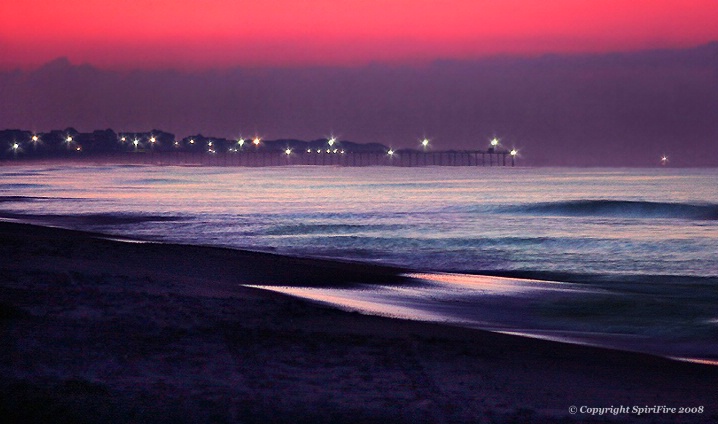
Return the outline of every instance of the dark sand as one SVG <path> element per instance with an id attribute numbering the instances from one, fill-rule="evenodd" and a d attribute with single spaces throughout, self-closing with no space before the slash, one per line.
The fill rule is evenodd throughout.
<path id="1" fill-rule="evenodd" d="M 718 422 L 718 367 L 678 362 L 651 356 L 556 343 L 431 324 L 389 319 L 339 311 L 239 284 L 346 284 L 376 281 L 402 283 L 396 268 L 308 260 L 217 248 L 108 241 L 84 233 L 12 223 L 0 223 L 0 415 L 4 422 L 72 423 L 169 422 L 377 422 L 496 423 L 595 422 Z M 703 414 L 608 415 L 602 417 L 568 413 L 571 405 L 592 407 L 633 406 L 703 407 Z"/>

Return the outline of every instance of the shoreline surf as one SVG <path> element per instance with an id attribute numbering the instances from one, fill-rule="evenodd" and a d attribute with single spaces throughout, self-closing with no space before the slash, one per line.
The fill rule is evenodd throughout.
<path id="1" fill-rule="evenodd" d="M 68 229 L 60 221 L 56 227 L 1 216 L 0 224 L 14 222 L 21 225 L 75 232 L 84 236 L 112 242 L 155 245 L 183 249 L 219 249 L 256 259 L 275 261 L 298 270 L 285 275 L 272 267 L 266 267 L 252 275 L 253 281 L 239 284 L 244 286 L 279 293 L 349 311 L 389 318 L 428 322 L 572 344 L 660 356 L 668 359 L 713 365 L 718 365 L 718 358 L 713 349 L 706 351 L 689 350 L 679 351 L 668 349 L 661 340 L 651 340 L 638 334 L 611 333 L 599 329 L 592 331 L 581 331 L 569 328 L 536 327 L 532 321 L 539 318 L 531 304 L 537 296 L 548 296 L 552 293 L 574 292 L 579 295 L 608 294 L 606 289 L 576 282 L 582 278 L 574 276 L 566 281 L 541 279 L 541 272 L 470 274 L 439 271 L 421 271 L 387 265 L 329 258 L 288 256 L 264 251 L 256 251 L 209 245 L 188 245 Z M 468 302 L 466 294 L 474 301 L 466 306 L 473 310 L 467 315 L 464 309 L 452 307 L 457 302 Z M 414 287 L 421 290 L 402 297 L 393 293 L 410 292 Z M 445 291 L 449 292 L 446 300 L 441 298 Z M 422 298 L 431 298 L 433 302 L 425 302 Z M 466 290 L 463 297 L 458 293 L 462 289 Z M 546 274 L 556 276 L 567 274 Z"/>
<path id="2" fill-rule="evenodd" d="M 221 248 L 185 245 L 115 242 L 84 232 L 4 222 L 0 223 L 1 318 L 4 361 L 0 362 L 0 407 L 15 423 L 64 419 L 77 422 L 183 422 L 214 421 L 337 422 L 524 422 L 528 423 L 573 422 L 568 405 L 651 404 L 704 406 L 705 415 L 686 417 L 683 422 L 712 422 L 718 413 L 718 404 L 713 394 L 718 375 L 717 367 L 671 360 L 649 355 L 545 341 L 431 323 L 392 319 L 345 312 L 241 285 L 302 279 L 300 272 L 310 275 L 318 289 L 340 274 L 345 284 L 366 283 L 397 275 L 401 270 L 367 266 L 358 271 L 354 264 L 299 259 Z M 654 422 L 681 422 L 681 416 L 656 416 Z M 634 422 L 643 417 L 617 417 L 615 422 Z"/>

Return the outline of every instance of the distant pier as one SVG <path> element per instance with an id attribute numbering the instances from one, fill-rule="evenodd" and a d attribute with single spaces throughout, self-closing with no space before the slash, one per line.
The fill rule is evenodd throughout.
<path id="1" fill-rule="evenodd" d="M 305 141 L 292 139 L 264 140 L 260 137 L 230 139 L 204 136 L 199 134 L 178 139 L 172 134 L 157 129 L 141 133 L 115 132 L 110 129 L 81 133 L 72 128 L 37 134 L 27 130 L 0 130 L 0 146 L 4 144 L 8 147 L 0 152 L 0 161 L 6 163 L 58 160 L 87 163 L 149 164 L 160 165 L 256 167 L 301 165 L 358 167 L 375 166 L 415 167 L 430 166 L 515 166 L 517 150 L 504 148 L 495 136 L 486 150 L 437 150 L 427 137 L 420 141 L 418 148 L 397 149 L 378 143 L 359 143 L 348 141 L 340 141 L 334 137 Z"/>
<path id="2" fill-rule="evenodd" d="M 155 154 L 136 155 L 127 159 L 156 164 L 175 165 L 226 166 L 243 166 L 252 167 L 297 165 L 357 167 L 376 166 L 418 167 L 423 166 L 511 166 L 513 158 L 508 151 L 435 151 L 429 152 L 407 151 L 397 151 L 390 154 L 383 152 L 319 152 L 292 152 L 288 154 L 284 152 L 262 151 L 250 152 L 238 152 L 197 154 L 182 152 Z"/>
<path id="3" fill-rule="evenodd" d="M 315 152 L 295 152 L 257 151 L 214 153 L 200 152 L 159 152 L 145 151 L 90 155 L 69 155 L 45 160 L 63 160 L 78 163 L 107 163 L 166 166 L 204 166 L 227 167 L 258 167 L 302 165 L 309 166 L 331 166 L 354 167 L 383 166 L 407 167 L 446 166 L 472 166 L 476 167 L 515 166 L 515 157 L 508 151 L 453 150 L 424 152 L 414 151 L 397 151 L 390 154 L 383 152 Z M 19 158 L 7 162 L 30 162 L 44 159 L 36 157 L 34 158 Z"/>

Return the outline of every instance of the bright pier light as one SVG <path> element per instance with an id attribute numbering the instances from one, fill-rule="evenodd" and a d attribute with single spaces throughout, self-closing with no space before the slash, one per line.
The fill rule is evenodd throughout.
<path id="1" fill-rule="evenodd" d="M 311 153 L 311 149 L 307 149 L 307 153 Z"/>
<path id="2" fill-rule="evenodd" d="M 209 141 L 208 144 L 209 147 L 212 147 L 213 146 L 213 142 L 211 141 Z"/>
<path id="3" fill-rule="evenodd" d="M 194 144 L 196 142 L 192 139 L 190 139 L 189 142 L 190 144 Z"/>
<path id="4" fill-rule="evenodd" d="M 495 136 L 490 142 L 491 146 L 495 147 L 498 146 L 499 142 L 499 141 Z"/>
<path id="5" fill-rule="evenodd" d="M 20 147 L 18 143 L 16 141 L 14 144 L 13 142 L 12 149 L 16 151 L 20 148 L 18 147 Z"/>
<path id="6" fill-rule="evenodd" d="M 316 152 L 318 153 L 321 153 L 321 150 L 319 149 L 318 148 Z"/>
<path id="7" fill-rule="evenodd" d="M 135 138 L 133 141 L 134 146 L 137 147 L 139 144 L 139 140 Z"/>
<path id="8" fill-rule="evenodd" d="M 126 140 L 126 136 L 125 138 L 124 136 L 120 138 L 120 140 L 121 142 L 125 142 Z"/>
<path id="9" fill-rule="evenodd" d="M 71 143 L 73 141 L 73 137 L 71 136 L 67 136 L 65 140 L 67 143 Z"/>
<path id="10" fill-rule="evenodd" d="M 511 157 L 512 156 L 516 156 L 517 155 L 517 151 L 516 149 L 512 149 L 510 152 Z"/>
<path id="11" fill-rule="evenodd" d="M 286 155 L 290 155 L 291 153 L 291 149 L 287 148 L 288 149 L 284 149 L 286 150 L 284 151 Z"/>
<path id="12" fill-rule="evenodd" d="M 260 144 L 261 140 L 261 138 L 259 137 L 255 137 L 252 142 L 253 142 L 254 145 L 257 146 Z"/>
<path id="13" fill-rule="evenodd" d="M 156 139 L 153 135 L 152 138 L 151 136 L 149 140 L 152 144 L 156 143 L 157 140 Z"/>
<path id="14" fill-rule="evenodd" d="M 245 140 L 243 138 L 239 138 L 237 141 L 238 145 L 241 147 L 245 144 Z"/>
<path id="15" fill-rule="evenodd" d="M 422 145 L 425 149 L 428 146 L 429 142 L 430 141 L 426 138 L 424 138 L 421 142 Z"/>
<path id="16" fill-rule="evenodd" d="M 386 153 L 390 156 L 393 156 L 395 152 L 393 151 L 395 150 L 391 149 Z"/>
<path id="17" fill-rule="evenodd" d="M 37 135 L 33 135 L 31 139 L 33 142 L 37 142 L 39 141 L 39 137 Z"/>
<path id="18" fill-rule="evenodd" d="M 329 146 L 333 146 L 335 143 L 336 142 L 336 138 L 335 137 L 331 137 L 328 141 Z"/>

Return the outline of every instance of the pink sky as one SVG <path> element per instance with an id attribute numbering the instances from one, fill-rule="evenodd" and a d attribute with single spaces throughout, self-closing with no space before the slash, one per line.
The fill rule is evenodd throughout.
<path id="1" fill-rule="evenodd" d="M 360 65 L 375 61 L 391 63 L 418 63 L 439 59 L 466 59 L 498 54 L 536 55 L 543 53 L 602 52 L 695 46 L 718 38 L 718 2 L 714 0 L 466 0 L 452 1 L 426 0 L 274 0 L 252 1 L 222 0 L 155 0 L 135 1 L 105 0 L 25 0 L 1 2 L 0 7 L 0 68 L 31 68 L 63 55 L 75 63 L 88 63 L 104 68 L 166 68 L 201 69 L 240 66 L 265 66 Z"/>

